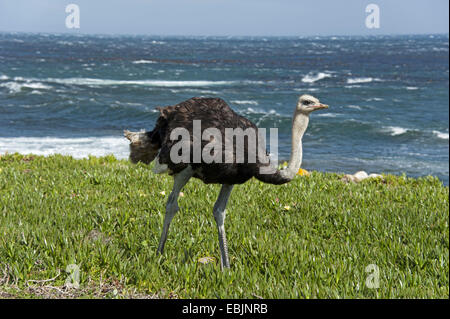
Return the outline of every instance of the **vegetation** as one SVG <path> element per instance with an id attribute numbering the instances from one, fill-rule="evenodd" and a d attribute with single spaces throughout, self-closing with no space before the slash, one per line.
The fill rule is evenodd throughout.
<path id="1" fill-rule="evenodd" d="M 308 176 L 299 176 L 289 184 L 278 186 L 267 185 L 254 179 L 243 185 L 236 185 L 231 197 L 225 225 L 229 243 L 231 269 L 221 272 L 217 233 L 212 211 L 219 189 L 219 185 L 205 185 L 196 179 L 189 182 L 179 199 L 180 211 L 173 220 L 163 256 L 156 254 L 167 199 L 172 185 L 172 178 L 164 175 L 154 175 L 147 165 L 134 165 L 111 156 L 78 160 L 60 155 L 46 157 L 14 154 L 0 155 L 0 297 L 71 297 L 254 298 L 449 298 L 449 190 L 435 177 L 411 178 L 387 175 L 382 179 L 367 179 L 358 184 L 343 182 L 340 174 L 313 172 Z M 365 270 L 372 263 L 379 269 L 379 288 L 368 288 L 365 282 L 375 275 Z M 66 280 L 78 267 L 80 276 L 79 289 L 66 284 Z"/>

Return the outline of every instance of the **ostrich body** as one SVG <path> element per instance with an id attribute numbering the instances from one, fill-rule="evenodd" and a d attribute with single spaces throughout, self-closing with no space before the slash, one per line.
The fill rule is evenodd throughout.
<path id="1" fill-rule="evenodd" d="M 124 131 L 124 135 L 130 140 L 130 159 L 133 163 L 142 162 L 148 164 L 155 160 L 155 165 L 153 169 L 154 173 L 167 173 L 174 177 L 173 188 L 166 205 L 166 212 L 161 236 L 158 247 L 158 252 L 162 254 L 167 237 L 169 226 L 178 209 L 177 199 L 181 190 L 191 177 L 197 178 L 208 184 L 212 183 L 223 184 L 213 210 L 213 214 L 217 225 L 221 257 L 221 267 L 229 268 L 229 261 L 224 222 L 226 213 L 225 209 L 234 184 L 241 184 L 254 177 L 261 181 L 272 184 L 283 184 L 292 180 L 301 166 L 302 158 L 302 137 L 308 125 L 310 112 L 329 107 L 320 103 L 319 100 L 309 95 L 302 95 L 299 99 L 294 111 L 292 126 L 292 142 L 290 159 L 286 168 L 280 169 L 273 167 L 271 173 L 263 172 L 261 168 L 267 168 L 271 164 L 265 149 L 263 159 L 257 157 L 256 161 L 248 161 L 249 137 L 244 142 L 244 161 L 236 161 L 236 148 L 228 149 L 224 148 L 222 143 L 222 157 L 219 161 L 205 162 L 203 158 L 196 160 L 193 150 L 195 136 L 194 121 L 201 120 L 201 129 L 214 128 L 218 130 L 222 136 L 222 141 L 226 141 L 226 128 L 246 130 L 250 128 L 257 131 L 256 125 L 233 111 L 224 100 L 217 98 L 192 98 L 176 105 L 159 108 L 160 115 L 153 130 L 149 132 L 136 132 Z M 188 162 L 174 162 L 171 158 L 171 149 L 179 140 L 171 138 L 171 133 L 178 128 L 183 128 L 189 132 L 190 139 L 187 144 L 191 151 Z M 212 140 L 201 139 L 201 150 Z M 233 162 L 223 161 L 223 156 L 232 155 Z M 262 148 L 258 145 L 258 151 Z"/>

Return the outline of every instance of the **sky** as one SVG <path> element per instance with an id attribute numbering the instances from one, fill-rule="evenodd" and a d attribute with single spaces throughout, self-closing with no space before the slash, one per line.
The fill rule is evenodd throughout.
<path id="1" fill-rule="evenodd" d="M 0 31 L 38 32 L 55 33 L 175 35 L 213 36 L 297 36 L 330 35 L 409 34 L 449 33 L 449 4 L 448 0 L 306 0 L 69 0 L 0 0 Z M 66 6 L 71 3 L 77 4 L 80 10 L 80 28 L 67 28 L 65 22 L 68 15 L 65 11 Z M 379 6 L 380 28 L 366 28 L 366 6 L 372 3 Z"/>

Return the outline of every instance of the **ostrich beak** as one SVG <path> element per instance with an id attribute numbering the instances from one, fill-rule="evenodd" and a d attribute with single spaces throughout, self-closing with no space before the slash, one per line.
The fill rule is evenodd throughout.
<path id="1" fill-rule="evenodd" d="M 329 107 L 328 105 L 319 103 L 319 104 L 313 106 L 315 110 L 326 109 L 330 108 Z"/>

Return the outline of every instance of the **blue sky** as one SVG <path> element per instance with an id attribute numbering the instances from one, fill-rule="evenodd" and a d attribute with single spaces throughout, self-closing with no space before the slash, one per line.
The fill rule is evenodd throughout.
<path id="1" fill-rule="evenodd" d="M 259 36 L 282 35 L 292 36 L 313 35 L 348 35 L 395 34 L 448 33 L 449 5 L 448 0 L 320 0 L 99 0 L 0 0 L 0 31 L 51 32 L 120 34 L 179 35 L 255 35 Z M 80 29 L 66 29 L 65 24 L 66 15 L 65 6 L 71 3 L 77 4 L 80 9 Z M 377 4 L 380 9 L 380 29 L 368 29 L 365 25 L 366 14 L 365 9 L 369 3 Z"/>

